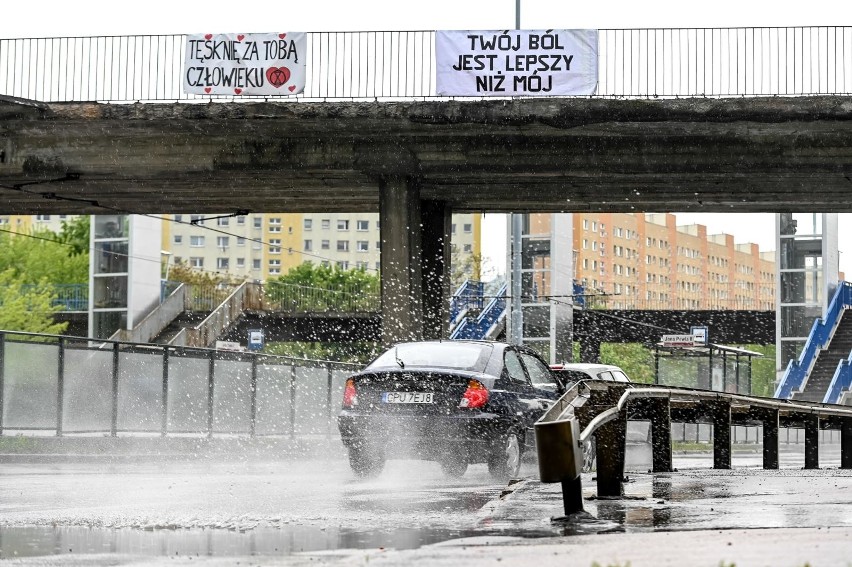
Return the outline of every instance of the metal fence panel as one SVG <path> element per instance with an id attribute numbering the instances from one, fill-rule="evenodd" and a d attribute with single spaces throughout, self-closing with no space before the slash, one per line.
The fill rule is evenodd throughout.
<path id="1" fill-rule="evenodd" d="M 217 360 L 214 365 L 214 404 L 213 409 L 214 431 L 218 432 L 247 433 L 251 430 L 251 378 L 252 370 L 250 361 L 234 360 Z"/>
<path id="2" fill-rule="evenodd" d="M 293 367 L 289 365 L 267 364 L 258 364 L 257 371 L 256 424 L 255 432 L 259 435 L 282 434 L 291 433 L 291 415 L 292 399 L 291 395 Z"/>
<path id="3" fill-rule="evenodd" d="M 205 358 L 198 358 L 186 356 L 171 355 L 169 359 L 168 412 L 168 427 L 169 431 L 202 433 L 207 431 L 208 385 L 208 374 L 209 360 Z"/>
<path id="4" fill-rule="evenodd" d="M 5 347 L 3 359 L 3 427 L 23 429 L 54 429 L 57 421 L 57 393 L 59 378 L 58 364 L 59 354 L 59 346 L 48 344 L 13 342 L 7 339 L 4 343 Z"/>
<path id="5" fill-rule="evenodd" d="M 119 357 L 118 419 L 117 424 L 119 430 L 140 431 L 159 431 L 161 427 L 163 396 L 162 386 L 163 374 L 163 362 L 160 353 L 137 353 L 121 352 Z"/>
<path id="6" fill-rule="evenodd" d="M 112 384 L 113 354 L 112 350 L 77 349 L 68 348 L 65 352 L 63 432 L 110 431 L 112 419 Z"/>
<path id="7" fill-rule="evenodd" d="M 295 430 L 295 435 L 326 435 L 330 431 L 329 410 L 327 403 L 328 397 L 328 372 L 326 368 L 320 367 L 296 367 Z"/>

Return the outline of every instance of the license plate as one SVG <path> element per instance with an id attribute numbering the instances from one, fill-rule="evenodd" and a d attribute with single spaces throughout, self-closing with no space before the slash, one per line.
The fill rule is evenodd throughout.
<path id="1" fill-rule="evenodd" d="M 429 404 L 433 403 L 434 392 L 382 392 L 382 402 L 392 404 Z"/>

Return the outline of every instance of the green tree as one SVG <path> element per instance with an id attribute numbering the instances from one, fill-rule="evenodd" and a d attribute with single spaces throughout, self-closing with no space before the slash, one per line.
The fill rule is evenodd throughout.
<path id="1" fill-rule="evenodd" d="M 57 236 L 57 240 L 70 248 L 72 255 L 88 254 L 90 249 L 90 216 L 84 215 L 75 218 L 69 221 L 62 221 L 61 225 L 62 229 Z"/>
<path id="2" fill-rule="evenodd" d="M 51 284 L 88 283 L 89 270 L 88 244 L 83 252 L 69 254 L 69 246 L 61 242 L 55 233 L 48 231 L 38 231 L 28 235 L 17 235 L 6 232 L 0 232 L 0 272 L 11 270 L 15 278 L 20 278 L 23 283 L 38 283 L 44 281 Z"/>
<path id="3" fill-rule="evenodd" d="M 67 322 L 57 323 L 52 316 L 63 308 L 53 304 L 56 294 L 51 284 L 45 279 L 35 285 L 26 285 L 24 278 L 16 274 L 14 269 L 8 268 L 0 272 L 0 321 L 0 329 L 12 331 L 20 331 L 37 333 L 60 334 L 64 332 L 68 326 Z"/>
<path id="4" fill-rule="evenodd" d="M 378 299 L 380 291 L 380 281 L 377 274 L 370 273 L 363 269 L 344 270 L 334 266 L 313 265 L 310 261 L 290 269 L 285 275 L 268 280 L 265 287 L 267 298 L 282 310 L 355 312 L 362 311 L 373 311 L 378 309 Z"/>
<path id="5" fill-rule="evenodd" d="M 629 376 L 632 381 L 640 383 L 654 383 L 654 360 L 653 351 L 640 343 L 601 343 L 601 363 L 617 365 Z"/>

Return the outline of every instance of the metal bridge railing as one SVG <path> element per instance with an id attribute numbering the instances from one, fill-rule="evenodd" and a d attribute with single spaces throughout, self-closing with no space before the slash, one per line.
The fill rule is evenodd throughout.
<path id="1" fill-rule="evenodd" d="M 598 84 L 596 96 L 634 98 L 717 96 L 823 95 L 852 93 L 852 26 L 816 26 L 808 27 L 786 27 L 599 29 Z M 49 102 L 72 101 L 234 101 L 234 97 L 190 95 L 182 92 L 182 72 L 186 35 L 113 36 L 0 39 L 0 94 Z M 312 32 L 307 34 L 307 87 L 295 100 L 435 98 L 434 31 L 363 31 L 359 32 Z"/>

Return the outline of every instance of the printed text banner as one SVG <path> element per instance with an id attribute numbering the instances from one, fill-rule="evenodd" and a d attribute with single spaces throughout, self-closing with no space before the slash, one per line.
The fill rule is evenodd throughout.
<path id="1" fill-rule="evenodd" d="M 282 33 L 256 34 L 199 34 L 187 36 L 183 78 L 183 87 L 185 93 L 239 96 L 287 96 L 304 92 L 306 77 L 306 35 L 303 31 Z"/>
<path id="2" fill-rule="evenodd" d="M 593 95 L 597 84 L 598 30 L 513 30 L 509 31 L 437 31 L 436 38 L 437 94 L 441 96 L 532 96 Z"/>

